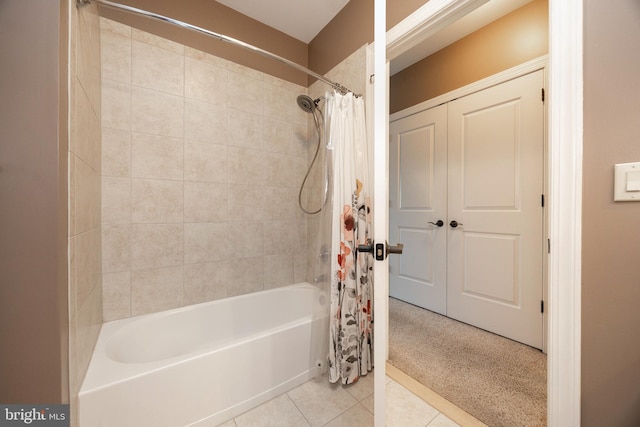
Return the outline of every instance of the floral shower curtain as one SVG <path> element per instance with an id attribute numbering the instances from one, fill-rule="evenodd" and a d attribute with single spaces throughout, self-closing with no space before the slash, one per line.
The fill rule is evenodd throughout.
<path id="1" fill-rule="evenodd" d="M 361 375 L 366 375 L 372 368 L 373 344 L 373 313 L 373 258 L 371 253 L 359 253 L 355 250 L 359 244 L 365 244 L 372 233 L 370 191 L 372 184 L 369 178 L 369 161 L 366 137 L 364 102 L 363 97 L 356 97 L 351 93 L 344 95 L 335 92 L 327 95 L 326 114 L 326 126 L 327 148 L 332 151 L 333 167 L 333 186 L 331 258 L 331 301 L 329 365 L 329 378 L 332 383 L 350 384 L 358 380 Z"/>

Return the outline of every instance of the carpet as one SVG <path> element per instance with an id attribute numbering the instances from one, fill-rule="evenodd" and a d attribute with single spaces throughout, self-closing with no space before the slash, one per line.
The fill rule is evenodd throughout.
<path id="1" fill-rule="evenodd" d="M 389 363 L 491 427 L 546 427 L 546 356 L 541 351 L 390 297 L 389 304 Z"/>

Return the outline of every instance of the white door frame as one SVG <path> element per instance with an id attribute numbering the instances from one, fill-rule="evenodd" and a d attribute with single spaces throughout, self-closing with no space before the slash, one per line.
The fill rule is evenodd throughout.
<path id="1" fill-rule="evenodd" d="M 549 119 L 549 222 L 550 250 L 548 266 L 549 294 L 548 309 L 548 426 L 553 427 L 576 427 L 580 426 L 581 358 L 581 265 L 582 135 L 583 106 L 582 102 L 583 56 L 582 0 L 549 0 Z M 375 72 L 377 76 L 386 75 L 386 63 L 488 0 L 431 0 L 386 33 L 386 60 L 378 41 L 382 41 L 386 16 L 383 0 L 376 0 L 374 31 L 376 43 Z M 386 95 L 386 79 L 377 78 L 375 83 L 374 132 L 375 145 L 387 140 L 388 117 L 381 118 L 388 102 Z M 376 380 L 376 427 L 384 424 L 384 393 Z M 373 162 L 379 177 L 381 166 L 377 160 Z M 383 347 L 380 341 L 376 347 Z"/>

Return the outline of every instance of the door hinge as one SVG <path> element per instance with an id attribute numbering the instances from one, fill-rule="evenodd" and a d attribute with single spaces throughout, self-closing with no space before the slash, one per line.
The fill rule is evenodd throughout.
<path id="1" fill-rule="evenodd" d="M 547 239 L 548 245 L 548 254 L 550 254 L 551 247 L 550 243 L 550 239 Z"/>
<path id="2" fill-rule="evenodd" d="M 543 87 L 541 90 L 541 99 L 543 103 L 545 100 L 545 90 Z"/>
<path id="3" fill-rule="evenodd" d="M 542 194 L 541 197 L 541 206 L 543 207 L 545 206 L 544 201 L 544 194 Z"/>
<path id="4" fill-rule="evenodd" d="M 541 300 L 541 313 L 544 313 L 544 300 Z"/>

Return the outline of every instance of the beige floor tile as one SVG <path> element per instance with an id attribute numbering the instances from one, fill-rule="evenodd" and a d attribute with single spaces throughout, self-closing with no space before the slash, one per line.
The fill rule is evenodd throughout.
<path id="1" fill-rule="evenodd" d="M 374 375 L 373 371 L 365 376 L 361 376 L 359 380 L 355 383 L 344 387 L 346 391 L 358 401 L 361 401 L 365 398 L 373 394 L 374 390 Z"/>
<path id="2" fill-rule="evenodd" d="M 236 427 L 308 427 L 309 424 L 287 395 L 284 394 L 236 418 L 235 418 Z"/>
<path id="3" fill-rule="evenodd" d="M 388 427 L 422 427 L 427 425 L 438 415 L 438 411 L 403 387 L 394 381 L 386 385 L 386 415 Z"/>
<path id="4" fill-rule="evenodd" d="M 427 427 L 459 427 L 461 426 L 446 416 L 444 414 L 440 413 L 434 420 L 429 423 Z"/>
<path id="5" fill-rule="evenodd" d="M 288 395 L 312 426 L 322 426 L 346 410 L 357 404 L 357 402 L 340 384 L 330 384 L 325 375 L 306 383 L 289 392 Z"/>
<path id="6" fill-rule="evenodd" d="M 362 404 L 358 404 L 338 416 L 324 426 L 325 427 L 372 427 L 374 424 L 374 417 Z"/>

